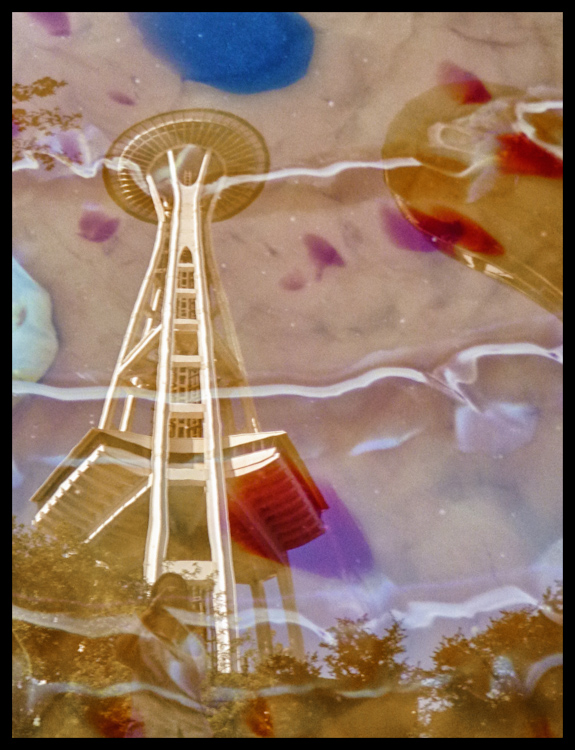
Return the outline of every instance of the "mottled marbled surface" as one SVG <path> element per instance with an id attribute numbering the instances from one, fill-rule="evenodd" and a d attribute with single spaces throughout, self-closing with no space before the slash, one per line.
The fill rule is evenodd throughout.
<path id="1" fill-rule="evenodd" d="M 330 178 L 297 176 L 271 182 L 247 211 L 213 227 L 214 246 L 233 314 L 264 429 L 286 429 L 316 480 L 331 485 L 358 522 L 374 555 L 374 568 L 368 576 L 344 584 L 296 572 L 300 608 L 326 626 L 338 615 L 382 617 L 391 606 L 403 612 L 414 599 L 464 602 L 475 594 L 518 585 L 528 598 L 539 597 L 550 580 L 533 566 L 561 534 L 562 369 L 552 354 L 563 338 L 560 322 L 521 294 L 436 252 L 416 252 L 399 246 L 386 217 L 397 210 L 379 169 L 357 168 Z M 437 85 L 440 68 L 448 61 L 486 81 L 520 87 L 562 85 L 562 15 L 557 12 L 303 12 L 315 31 L 315 50 L 307 76 L 289 87 L 254 95 L 233 95 L 180 77 L 146 49 L 126 13 L 69 12 L 70 35 L 51 34 L 27 13 L 14 13 L 14 81 L 25 84 L 46 76 L 68 82 L 53 96 L 64 113 L 81 113 L 84 140 L 61 148 L 78 149 L 88 167 L 126 127 L 163 111 L 195 107 L 223 109 L 245 118 L 263 134 L 271 154 L 271 169 L 328 167 L 343 161 L 377 162 L 390 122 L 410 99 Z M 51 171 L 20 169 L 14 173 L 14 256 L 50 294 L 60 350 L 43 383 L 65 389 L 107 385 L 128 319 L 152 246 L 155 228 L 127 216 L 107 195 L 99 171 L 91 179 L 58 167 Z M 27 500 L 55 465 L 99 418 L 100 401 L 60 401 L 29 395 L 14 412 L 14 454 L 21 481 L 15 492 L 15 512 L 24 520 L 32 515 Z M 488 424 L 455 418 L 461 404 L 445 384 L 464 381 L 464 395 L 483 411 Z M 337 253 L 322 268 L 308 238 L 321 237 Z M 425 653 L 438 634 L 409 631 L 414 655 Z M 393 366 L 434 376 L 425 383 L 389 373 Z M 265 396 L 265 385 L 284 384 L 284 396 Z M 502 453 L 493 447 L 510 434 L 513 449 Z M 94 213 L 108 229 L 96 228 Z"/>

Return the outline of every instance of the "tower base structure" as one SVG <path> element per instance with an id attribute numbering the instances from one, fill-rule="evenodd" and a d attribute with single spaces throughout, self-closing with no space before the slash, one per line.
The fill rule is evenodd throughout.
<path id="1" fill-rule="evenodd" d="M 324 532 L 320 515 L 327 505 L 286 433 L 281 431 L 239 434 L 224 438 L 223 445 L 235 584 L 250 585 L 253 601 L 253 615 L 246 620 L 255 623 L 258 648 L 262 653 L 271 652 L 272 640 L 264 582 L 275 577 L 281 595 L 291 651 L 299 658 L 304 657 L 304 643 L 298 616 L 287 552 L 310 541 Z M 31 498 L 39 507 L 33 523 L 48 534 L 55 534 L 64 526 L 93 547 L 104 560 L 111 557 L 129 573 L 139 573 L 143 568 L 148 520 L 151 479 L 151 440 L 149 436 L 115 430 L 91 429 Z M 176 572 L 186 579 L 197 603 L 197 611 L 206 616 L 206 644 L 215 656 L 217 648 L 214 627 L 217 605 L 213 600 L 215 565 L 210 547 L 205 496 L 206 470 L 203 460 L 203 438 L 172 438 L 170 445 L 168 469 L 169 491 L 169 545 L 161 572 Z"/>

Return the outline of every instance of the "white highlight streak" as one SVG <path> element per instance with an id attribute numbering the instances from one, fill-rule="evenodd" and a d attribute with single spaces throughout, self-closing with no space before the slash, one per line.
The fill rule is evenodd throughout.
<path id="1" fill-rule="evenodd" d="M 301 167 L 285 168 L 264 174 L 254 175 L 241 175 L 229 177 L 223 177 L 206 187 L 206 193 L 217 193 L 235 185 L 256 182 L 264 182 L 284 179 L 292 177 L 309 177 L 330 178 L 344 171 L 352 169 L 366 169 L 389 170 L 407 167 L 417 167 L 423 164 L 413 157 L 399 157 L 370 162 L 358 161 L 343 161 L 320 168 L 305 168 Z"/>
<path id="2" fill-rule="evenodd" d="M 396 436 L 387 436 L 368 440 L 355 445 L 350 452 L 350 456 L 356 456 L 364 453 L 382 450 L 387 450 L 398 447 L 413 437 L 421 432 L 421 429 L 414 429 L 402 435 Z"/>
<path id="3" fill-rule="evenodd" d="M 520 605 L 527 606 L 534 606 L 538 604 L 537 600 L 521 589 L 515 586 L 504 586 L 478 595 L 460 603 L 451 603 L 428 601 L 410 601 L 406 613 L 392 609 L 392 615 L 408 629 L 416 629 L 428 627 L 438 618 L 458 619 L 462 618 L 469 619 L 480 613 L 502 610 L 511 607 Z"/>
<path id="4" fill-rule="evenodd" d="M 431 384 L 426 375 L 415 369 L 398 367 L 381 367 L 340 382 L 324 386 L 310 386 L 291 384 L 273 384 L 248 387 L 218 389 L 218 394 L 224 398 L 287 396 L 298 396 L 312 398 L 328 398 L 341 395 L 350 391 L 368 387 L 378 381 L 392 377 L 399 377 L 426 384 Z M 32 394 L 62 401 L 104 400 L 107 390 L 104 386 L 63 388 L 25 381 L 12 381 L 12 393 L 18 395 Z M 155 399 L 155 392 L 134 388 L 118 388 L 117 393 L 118 398 L 130 394 L 140 398 Z"/>
<path id="5" fill-rule="evenodd" d="M 556 653 L 548 656 L 531 665 L 525 679 L 525 688 L 528 694 L 532 693 L 541 677 L 550 669 L 564 666 L 563 665 L 563 653 Z"/>
<path id="6" fill-rule="evenodd" d="M 223 388 L 218 391 L 220 397 L 227 398 L 289 396 L 297 396 L 307 398 L 332 398 L 357 390 L 369 387 L 375 383 L 388 378 L 403 378 L 433 387 L 464 403 L 470 402 L 460 386 L 474 383 L 477 377 L 477 360 L 482 356 L 527 355 L 542 356 L 562 364 L 562 346 L 551 349 L 527 342 L 500 344 L 483 344 L 460 351 L 444 363 L 436 367 L 430 375 L 413 368 L 387 366 L 377 367 L 361 374 L 329 385 L 311 386 L 292 384 L 272 384 L 238 388 Z M 65 388 L 19 380 L 12 380 L 12 391 L 14 395 L 31 394 L 62 401 L 104 400 L 108 389 L 102 386 Z M 141 399 L 155 400 L 155 392 L 136 388 L 117 388 L 116 397 L 121 398 L 130 394 Z"/>
<path id="7" fill-rule="evenodd" d="M 138 617 L 127 615 L 84 618 L 60 613 L 48 613 L 23 608 L 17 605 L 12 605 L 12 619 L 42 627 L 71 633 L 91 638 L 100 638 L 125 633 L 138 634 L 142 628 Z M 300 613 L 287 612 L 282 609 L 271 608 L 260 610 L 245 610 L 239 613 L 238 628 L 242 630 L 255 627 L 256 622 L 267 622 L 283 625 L 289 622 L 296 623 L 314 633 L 322 640 L 332 642 L 333 636 Z M 214 626 L 217 619 L 213 616 L 167 607 L 168 611 L 184 624 L 204 627 Z"/>

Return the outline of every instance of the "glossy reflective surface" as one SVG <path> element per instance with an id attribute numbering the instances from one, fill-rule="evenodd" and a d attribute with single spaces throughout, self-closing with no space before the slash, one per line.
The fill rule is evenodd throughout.
<path id="1" fill-rule="evenodd" d="M 562 316 L 563 302 L 562 248 L 563 244 L 563 155 L 562 100 L 560 92 L 542 87 L 521 91 L 508 87 L 484 84 L 458 68 L 450 74 L 462 79 L 462 83 L 445 83 L 409 102 L 390 127 L 383 150 L 383 157 L 417 156 L 422 167 L 389 171 L 386 178 L 402 212 L 414 226 L 430 236 L 438 248 L 458 258 L 467 265 L 515 287 L 558 316 Z"/>
<path id="2" fill-rule="evenodd" d="M 308 72 L 294 84 L 256 94 L 229 93 L 182 76 L 149 48 L 127 13 L 15 13 L 13 113 L 14 259 L 51 299 L 51 320 L 33 333 L 44 340 L 30 380 L 13 367 L 13 510 L 22 528 L 14 528 L 13 733 L 15 737 L 561 737 L 562 621 L 562 467 L 561 181 L 558 147 L 561 141 L 561 15 L 557 13 L 301 13 L 315 34 Z M 155 227 L 129 216 L 107 195 L 101 160 L 117 137 L 140 121 L 172 110 L 221 110 L 248 121 L 264 137 L 271 160 L 262 192 L 243 212 L 212 226 L 214 252 L 231 310 L 262 430 L 286 431 L 328 506 L 320 517 L 326 531 L 288 554 L 307 658 L 294 660 L 279 585 L 273 577 L 262 585 L 276 651 L 262 658 L 266 642 L 250 585 L 238 584 L 239 630 L 252 641 L 241 646 L 241 673 L 215 673 L 208 632 L 218 611 L 204 608 L 205 592 L 175 575 L 149 591 L 138 559 L 130 569 L 121 564 L 122 535 L 104 558 L 75 538 L 65 524 L 48 539 L 29 526 L 37 507 L 28 501 L 99 419 L 122 340 L 154 245 Z M 486 140 L 472 128 L 444 129 L 479 112 L 490 112 L 503 127 L 485 126 L 490 138 L 481 168 L 463 181 L 437 173 L 467 170 Z M 523 111 L 527 132 L 513 128 L 506 97 L 516 103 L 556 102 L 542 111 Z M 185 538 L 190 520 L 184 501 L 173 515 L 172 540 Z M 451 156 L 429 149 L 428 134 L 434 126 L 450 139 Z M 13 329 L 25 326 L 20 298 L 14 298 Z M 52 324 L 59 344 L 54 361 L 38 382 L 54 343 Z"/>

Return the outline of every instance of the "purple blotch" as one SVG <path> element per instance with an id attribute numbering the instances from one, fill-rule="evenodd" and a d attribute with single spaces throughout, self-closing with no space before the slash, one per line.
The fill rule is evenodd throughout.
<path id="1" fill-rule="evenodd" d="M 383 226 L 386 233 L 399 248 L 420 252 L 428 252 L 437 251 L 438 247 L 433 243 L 431 237 L 417 230 L 399 211 L 387 208 L 383 208 L 382 213 Z"/>
<path id="2" fill-rule="evenodd" d="M 59 132 L 55 137 L 62 154 L 75 163 L 82 163 L 83 155 L 77 132 L 72 131 Z"/>
<path id="3" fill-rule="evenodd" d="M 67 12 L 29 12 L 29 15 L 45 29 L 51 36 L 69 36 L 71 32 L 69 17 Z"/>
<path id="4" fill-rule="evenodd" d="M 108 96 L 117 103 L 124 105 L 129 105 L 131 106 L 136 104 L 136 100 L 124 93 L 116 90 L 108 91 Z"/>
<path id="5" fill-rule="evenodd" d="M 302 289 L 305 285 L 305 278 L 302 272 L 296 269 L 282 277 L 279 282 L 280 287 L 289 291 L 296 291 Z"/>
<path id="6" fill-rule="evenodd" d="M 316 267 L 316 281 L 320 280 L 326 267 L 331 266 L 345 266 L 345 262 L 336 249 L 326 239 L 314 234 L 306 234 L 304 237 L 304 242 L 308 250 L 310 258 Z"/>
<path id="7" fill-rule="evenodd" d="M 119 219 L 111 218 L 103 212 L 98 210 L 85 210 L 80 219 L 79 226 L 79 236 L 89 241 L 99 243 L 105 242 L 115 234 L 120 223 Z"/>
<path id="8" fill-rule="evenodd" d="M 321 516 L 326 529 L 325 533 L 308 544 L 289 551 L 289 561 L 292 566 L 320 576 L 345 580 L 357 580 L 374 569 L 374 560 L 372 552 L 358 524 L 332 486 L 328 484 L 317 484 L 329 507 Z"/>
<path id="9" fill-rule="evenodd" d="M 20 127 L 18 123 L 13 119 L 12 122 L 12 138 L 14 138 L 18 136 L 20 132 Z"/>

